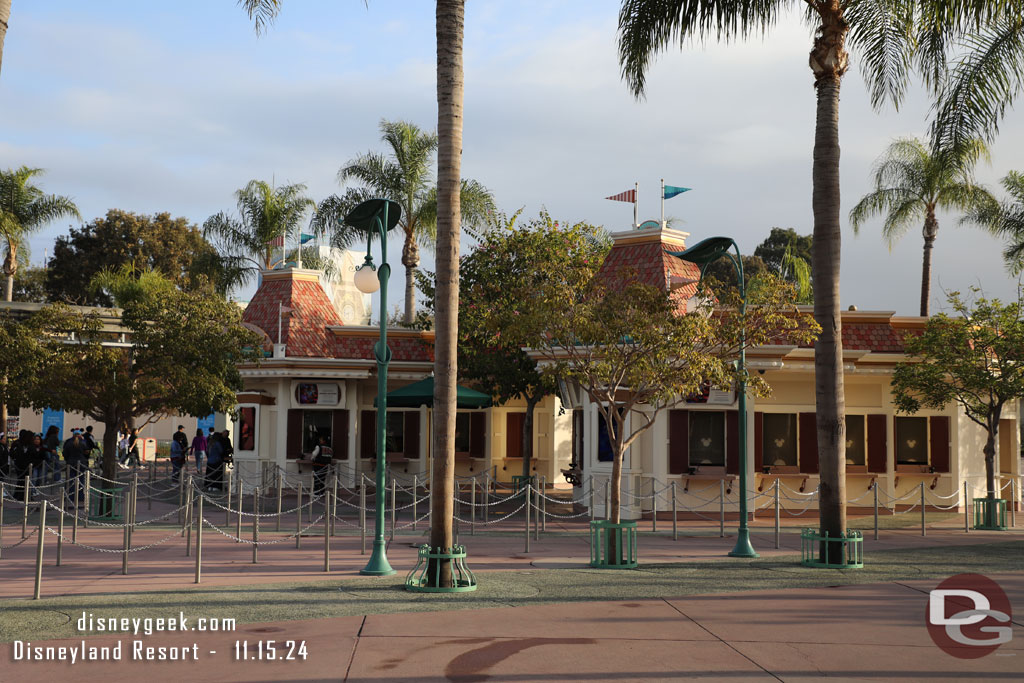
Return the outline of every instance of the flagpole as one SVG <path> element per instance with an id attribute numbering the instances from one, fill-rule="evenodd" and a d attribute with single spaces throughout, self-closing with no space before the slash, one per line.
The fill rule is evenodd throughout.
<path id="1" fill-rule="evenodd" d="M 283 305 L 281 301 L 279 301 L 278 324 L 278 338 L 277 343 L 280 345 L 282 342 L 282 320 L 283 314 L 282 305 Z"/>
<path id="2" fill-rule="evenodd" d="M 634 229 L 637 229 L 639 227 L 638 212 L 638 183 L 639 182 L 635 183 L 634 196 Z"/>
<path id="3" fill-rule="evenodd" d="M 297 264 L 297 269 L 302 269 L 302 258 L 301 254 L 302 244 L 302 233 L 300 228 L 298 239 Z"/>
<path id="4" fill-rule="evenodd" d="M 665 182 L 663 178 L 661 180 L 661 227 L 663 230 L 666 228 L 665 219 Z"/>

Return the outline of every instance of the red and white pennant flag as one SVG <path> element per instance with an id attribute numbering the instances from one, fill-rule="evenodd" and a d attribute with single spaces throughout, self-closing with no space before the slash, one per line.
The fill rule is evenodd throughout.
<path id="1" fill-rule="evenodd" d="M 625 191 L 605 198 L 608 200 L 636 203 L 636 189 Z"/>
<path id="2" fill-rule="evenodd" d="M 267 245 L 271 247 L 283 247 L 285 244 L 285 237 L 282 235 L 268 241 Z"/>

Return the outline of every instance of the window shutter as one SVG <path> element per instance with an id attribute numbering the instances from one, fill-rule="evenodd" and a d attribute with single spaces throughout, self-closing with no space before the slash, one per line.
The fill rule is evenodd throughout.
<path id="1" fill-rule="evenodd" d="M 420 414 L 417 412 L 406 412 L 404 416 L 404 429 L 403 446 L 404 457 L 408 459 L 418 459 L 420 446 Z"/>
<path id="2" fill-rule="evenodd" d="M 474 458 L 486 458 L 486 414 L 481 412 L 470 413 L 470 437 L 469 448 L 470 456 Z"/>
<path id="3" fill-rule="evenodd" d="M 669 417 L 668 474 L 688 474 L 688 410 L 669 410 Z"/>
<path id="4" fill-rule="evenodd" d="M 948 416 L 934 416 L 929 418 L 930 464 L 935 472 L 946 473 L 950 472 L 950 422 Z"/>
<path id="5" fill-rule="evenodd" d="M 360 458 L 373 458 L 376 454 L 376 411 L 372 410 L 362 410 L 360 416 Z"/>
<path id="6" fill-rule="evenodd" d="M 332 424 L 332 435 L 331 444 L 334 459 L 339 460 L 348 460 L 348 410 L 344 409 L 338 409 L 333 411 Z"/>
<path id="7" fill-rule="evenodd" d="M 801 473 L 814 474 L 819 472 L 819 458 L 817 441 L 816 418 L 816 413 L 800 413 L 798 419 L 799 465 Z"/>
<path id="8" fill-rule="evenodd" d="M 885 415 L 867 415 L 867 451 L 868 471 L 872 473 L 886 473 L 888 457 L 887 452 L 887 420 Z"/>
<path id="9" fill-rule="evenodd" d="M 740 469 L 739 458 L 739 419 L 737 411 L 726 411 L 726 472 L 732 474 L 738 474 Z"/>
<path id="10" fill-rule="evenodd" d="M 523 454 L 522 432 L 524 427 L 525 413 L 506 413 L 506 458 L 521 458 Z"/>
<path id="11" fill-rule="evenodd" d="M 303 409 L 289 409 L 287 419 L 286 450 L 286 458 L 291 459 L 297 459 L 302 457 L 302 441 Z"/>
<path id="12" fill-rule="evenodd" d="M 755 473 L 760 473 L 763 469 L 763 412 L 754 412 L 754 469 Z"/>

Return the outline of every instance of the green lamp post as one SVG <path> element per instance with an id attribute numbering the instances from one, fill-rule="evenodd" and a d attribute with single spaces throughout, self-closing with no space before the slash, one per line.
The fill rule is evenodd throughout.
<path id="1" fill-rule="evenodd" d="M 740 499 L 739 507 L 740 521 L 736 543 L 729 556 L 755 558 L 759 556 L 751 545 L 748 524 L 747 500 L 748 494 L 747 476 L 748 458 L 746 433 L 747 429 L 745 347 L 745 328 L 741 328 L 741 334 L 738 364 L 739 376 L 738 397 L 739 427 L 738 431 L 739 447 L 739 477 Z M 708 238 L 683 251 L 668 253 L 681 259 L 699 265 L 702 279 L 708 266 L 723 256 L 728 256 L 736 269 L 741 300 L 740 316 L 745 316 L 746 300 L 745 282 L 742 261 L 738 247 L 732 238 L 718 236 Z M 729 252 L 730 247 L 736 250 L 735 256 Z"/>
<path id="2" fill-rule="evenodd" d="M 353 282 L 361 292 L 371 294 L 380 288 L 380 338 L 374 349 L 378 372 L 376 460 L 375 532 L 372 553 L 367 565 L 359 572 L 364 575 L 384 576 L 396 573 L 386 557 L 386 544 L 384 537 L 385 499 L 385 462 L 387 373 L 392 354 L 387 344 L 387 289 L 390 270 L 386 255 L 387 233 L 398 223 L 401 213 L 401 206 L 394 201 L 383 199 L 370 199 L 360 204 L 345 217 L 344 223 L 367 234 L 367 254 L 364 262 L 356 271 Z M 375 237 L 380 240 L 382 253 L 380 267 L 374 267 L 371 251 L 372 242 Z"/>

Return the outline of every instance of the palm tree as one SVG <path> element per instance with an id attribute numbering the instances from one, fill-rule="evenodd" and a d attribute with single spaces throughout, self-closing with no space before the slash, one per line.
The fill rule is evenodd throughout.
<path id="1" fill-rule="evenodd" d="M 300 231 L 308 212 L 316 208 L 315 202 L 304 194 L 306 189 L 305 184 L 293 184 L 277 187 L 262 180 L 251 180 L 246 187 L 235 192 L 239 217 L 230 216 L 224 212 L 216 214 L 205 221 L 203 228 L 204 237 L 212 240 L 220 255 L 219 271 L 238 284 L 244 284 L 252 279 L 259 271 L 271 269 L 278 261 L 277 256 L 288 241 Z"/>
<path id="2" fill-rule="evenodd" d="M 882 232 L 890 247 L 913 225 L 923 220 L 924 249 L 921 287 L 920 316 L 929 316 L 932 253 L 939 226 L 935 210 L 979 211 L 996 203 L 988 190 L 974 183 L 973 169 L 979 159 L 989 160 L 988 149 L 981 140 L 975 139 L 965 144 L 946 149 L 930 148 L 916 138 L 902 138 L 894 141 L 876 163 L 873 178 L 874 190 L 863 197 L 851 211 L 849 217 L 855 234 L 871 216 L 886 214 Z"/>
<path id="3" fill-rule="evenodd" d="M 25 248 L 25 240 L 29 234 L 40 229 L 48 223 L 63 217 L 81 218 L 77 207 L 70 198 L 56 195 L 47 195 L 30 181 L 43 173 L 42 169 L 22 166 L 15 170 L 10 169 L 0 172 L 0 236 L 4 241 L 6 252 L 2 270 L 6 277 L 5 300 L 12 301 L 14 276 L 18 268 L 18 251 Z"/>
<path id="4" fill-rule="evenodd" d="M 959 223 L 977 225 L 987 229 L 995 234 L 1006 238 L 1007 244 L 1004 250 L 1004 256 L 1011 271 L 1019 275 L 1024 269 L 1024 174 L 1012 170 L 1000 181 L 1010 198 L 1002 202 L 994 201 L 978 207 L 967 213 Z"/>
<path id="5" fill-rule="evenodd" d="M 11 0 L 0 0 L 0 65 L 2 65 L 3 48 L 9 21 L 11 6 Z"/>
<path id="6" fill-rule="evenodd" d="M 415 320 L 416 303 L 415 272 L 420 262 L 420 247 L 433 247 L 437 226 L 437 192 L 431 172 L 433 156 L 439 144 L 436 133 L 424 131 L 411 122 L 381 120 L 380 125 L 382 139 L 390 149 L 389 156 L 368 152 L 349 161 L 338 172 L 339 183 L 357 180 L 362 187 L 352 188 L 342 197 L 332 196 L 320 204 L 317 225 L 322 229 L 335 228 L 333 243 L 342 248 L 365 238 L 343 228 L 339 219 L 358 203 L 371 196 L 389 198 L 402 206 L 402 216 L 398 225 L 403 234 L 402 263 L 406 270 L 404 319 L 407 325 Z M 461 191 L 464 207 L 461 220 L 470 226 L 480 224 L 493 209 L 493 196 L 482 184 L 472 180 L 462 180 Z"/>
<path id="7" fill-rule="evenodd" d="M 820 530 L 834 536 L 846 532 L 845 489 L 845 412 L 839 289 L 840 269 L 839 95 L 842 79 L 849 66 L 847 42 L 861 53 L 873 106 L 889 100 L 898 105 L 906 89 L 910 69 L 916 65 L 927 75 L 940 73 L 951 37 L 1009 10 L 1003 4 L 980 0 L 933 0 L 929 2 L 849 0 L 762 1 L 752 0 L 623 0 L 619 16 L 619 58 L 622 76 L 635 96 L 643 96 L 646 72 L 654 56 L 672 44 L 710 37 L 726 41 L 766 33 L 787 8 L 805 7 L 805 18 L 816 30 L 809 61 L 817 98 L 812 174 L 814 316 L 822 330 L 815 345 L 817 429 L 820 464 Z M 928 83 L 938 88 L 938 79 L 930 79 Z"/>

